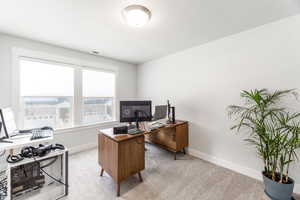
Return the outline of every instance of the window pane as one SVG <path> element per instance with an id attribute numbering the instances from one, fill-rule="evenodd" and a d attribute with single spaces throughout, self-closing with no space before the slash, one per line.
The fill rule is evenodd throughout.
<path id="1" fill-rule="evenodd" d="M 84 100 L 83 105 L 83 123 L 86 124 L 94 123 L 98 122 L 109 121 L 113 120 L 113 98 L 111 97 L 102 97 L 104 98 L 98 97 L 100 98 L 94 97 L 85 97 Z"/>
<path id="2" fill-rule="evenodd" d="M 115 95 L 115 75 L 114 73 L 104 72 L 89 70 L 84 70 L 82 71 L 83 77 L 83 96 L 86 97 L 114 97 Z"/>
<path id="3" fill-rule="evenodd" d="M 114 107 L 115 85 L 115 74 L 107 72 L 103 72 L 90 70 L 82 70 L 83 77 L 83 98 L 82 123 L 85 124 L 96 123 L 113 120 L 114 116 Z"/>
<path id="4" fill-rule="evenodd" d="M 22 102 L 24 110 L 23 117 L 22 116 L 23 122 L 23 128 L 27 129 L 39 127 L 48 126 L 55 128 L 63 128 L 72 126 L 72 97 L 35 97 L 22 97 Z"/>
<path id="5" fill-rule="evenodd" d="M 73 101 L 74 69 L 63 65 L 56 64 L 51 64 L 28 60 L 20 60 L 20 83 L 21 105 L 21 112 L 20 116 L 21 128 L 33 128 L 45 126 L 50 126 L 54 128 L 60 128 L 71 127 L 73 124 Z"/>
<path id="6" fill-rule="evenodd" d="M 38 61 L 20 60 L 20 66 L 21 66 L 20 70 L 21 78 L 20 76 L 21 84 L 21 96 L 73 96 L 74 72 L 73 68 L 57 65 L 59 64 L 52 64 L 37 62 Z"/>

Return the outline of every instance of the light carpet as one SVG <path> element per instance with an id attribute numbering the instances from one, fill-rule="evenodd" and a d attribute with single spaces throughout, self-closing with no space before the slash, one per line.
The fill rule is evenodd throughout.
<path id="1" fill-rule="evenodd" d="M 143 182 L 139 182 L 137 175 L 130 177 L 121 184 L 121 196 L 117 198 L 114 183 L 106 172 L 103 177 L 99 176 L 100 170 L 97 159 L 97 149 L 87 151 L 70 156 L 70 191 L 69 196 L 63 199 L 70 200 L 108 200 L 112 199 L 125 200 L 203 200 L 269 200 L 264 194 L 262 183 L 256 180 L 234 172 L 188 155 L 178 154 L 178 160 L 174 161 L 171 153 L 151 145 L 147 145 L 146 158 L 146 169 L 142 172 Z"/>

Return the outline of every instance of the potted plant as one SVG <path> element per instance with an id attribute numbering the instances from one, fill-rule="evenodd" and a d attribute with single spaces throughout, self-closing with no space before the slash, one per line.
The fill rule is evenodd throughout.
<path id="1" fill-rule="evenodd" d="M 292 163 L 298 159 L 296 151 L 300 146 L 300 119 L 299 121 L 300 113 L 296 112 L 292 112 L 287 108 L 283 106 L 283 99 L 292 96 L 297 97 L 295 90 L 278 90 L 274 92 L 271 92 L 266 89 L 244 91 L 241 92 L 241 96 L 245 101 L 243 106 L 232 105 L 228 107 L 229 111 L 228 112 L 230 117 L 234 117 L 234 119 L 237 123 L 230 129 L 235 129 L 239 132 L 242 131 L 247 134 L 245 141 L 254 146 L 263 162 L 264 168 L 262 172 L 265 188 L 265 193 L 273 200 L 289 200 L 293 199 L 292 195 L 294 186 L 294 180 L 289 175 L 289 169 Z"/>

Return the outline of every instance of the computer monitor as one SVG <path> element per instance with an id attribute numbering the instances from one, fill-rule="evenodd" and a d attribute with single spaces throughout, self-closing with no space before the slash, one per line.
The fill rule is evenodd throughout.
<path id="1" fill-rule="evenodd" d="M 152 102 L 150 101 L 120 101 L 120 122 L 134 122 L 151 121 L 152 119 Z"/>
<path id="2" fill-rule="evenodd" d="M 160 119 L 165 119 L 167 115 L 168 106 L 166 105 L 159 105 L 155 106 L 155 109 L 153 121 L 162 120 Z"/>
<path id="3" fill-rule="evenodd" d="M 17 128 L 14 116 L 14 114 L 11 108 L 3 108 L 5 109 L 0 109 L 1 122 L 2 122 L 3 129 L 6 135 L 6 138 L 8 138 L 12 136 L 13 135 L 17 134 L 19 132 Z"/>

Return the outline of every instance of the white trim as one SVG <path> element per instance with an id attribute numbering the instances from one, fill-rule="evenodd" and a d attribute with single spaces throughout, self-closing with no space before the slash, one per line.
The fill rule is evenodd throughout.
<path id="1" fill-rule="evenodd" d="M 295 184 L 294 189 L 294 193 L 298 195 L 300 195 L 300 184 Z"/>
<path id="2" fill-rule="evenodd" d="M 69 148 L 69 153 L 72 154 L 78 153 L 84 151 L 96 148 L 97 147 L 97 143 L 86 143 L 88 144 L 79 145 Z"/>
<path id="3" fill-rule="evenodd" d="M 120 95 L 119 87 L 120 89 L 119 80 L 119 71 L 115 72 L 115 94 L 114 94 L 115 96 L 113 104 L 114 108 L 113 119 L 117 121 L 121 120 L 118 118 L 120 118 L 119 115 L 119 93 Z"/>
<path id="4" fill-rule="evenodd" d="M 78 69 L 75 69 L 74 72 L 74 91 L 73 108 L 74 106 L 73 121 L 74 125 L 79 124 L 80 124 L 82 120 L 82 116 L 83 112 L 82 113 L 83 97 L 82 95 L 83 93 L 82 73 L 82 70 Z"/>
<path id="5" fill-rule="evenodd" d="M 253 178 L 257 180 L 262 181 L 262 176 L 260 171 L 256 170 L 234 163 L 233 162 L 218 158 L 213 156 L 199 151 L 195 149 L 189 148 L 188 150 L 188 154 L 214 164 L 231 170 L 249 177 Z M 300 184 L 295 184 L 294 193 L 299 194 L 300 194 Z"/>
<path id="6" fill-rule="evenodd" d="M 68 57 L 66 57 L 54 54 L 51 54 L 39 51 L 34 51 L 32 50 L 15 47 L 13 47 L 12 50 L 13 55 L 15 55 L 19 57 L 25 57 L 35 59 L 39 59 L 46 62 L 49 61 L 53 63 L 54 62 L 62 63 L 68 65 L 73 65 L 84 68 L 95 68 L 101 70 L 116 72 L 119 71 L 117 67 L 113 65 L 102 64 L 97 62 L 92 62 L 80 59 L 76 59 Z"/>
<path id="7" fill-rule="evenodd" d="M 94 124 L 80 125 L 72 127 L 67 128 L 57 129 L 53 132 L 55 132 L 55 135 L 60 134 L 71 133 L 78 132 L 83 130 L 92 129 L 98 129 L 102 128 L 111 127 L 118 125 L 120 123 L 117 121 L 109 121 L 107 122 L 103 122 Z"/>
<path id="8" fill-rule="evenodd" d="M 10 91 L 11 91 L 11 98 L 12 108 L 15 114 L 15 119 L 18 125 L 20 124 L 19 118 L 20 112 L 19 106 L 20 108 L 20 80 L 19 76 L 20 72 L 19 63 L 19 55 L 13 52 L 12 55 L 11 81 L 12 81 L 11 84 L 12 87 Z"/>
<path id="9" fill-rule="evenodd" d="M 20 125 L 20 118 L 19 120 L 20 112 L 20 71 L 19 62 L 20 58 L 24 58 L 30 60 L 37 60 L 41 62 L 48 63 L 56 63 L 71 67 L 74 69 L 74 86 L 73 119 L 74 126 L 70 128 L 66 128 L 62 130 L 57 130 L 58 133 L 66 132 L 70 132 L 70 130 L 77 130 L 81 128 L 85 129 L 87 126 L 85 125 L 80 125 L 82 115 L 81 117 L 82 109 L 81 111 L 82 99 L 78 96 L 81 95 L 82 97 L 82 76 L 79 80 L 78 77 L 82 74 L 83 69 L 112 73 L 115 75 L 115 93 L 113 106 L 114 108 L 113 117 L 113 121 L 108 123 L 114 123 L 118 118 L 117 101 L 118 103 L 118 93 L 119 83 L 118 79 L 119 71 L 117 66 L 104 64 L 82 60 L 65 57 L 48 53 L 13 47 L 12 50 L 12 74 L 11 72 L 12 79 L 11 100 L 12 104 L 12 108 L 16 114 L 15 117 L 18 125 Z M 107 124 L 107 121 L 106 122 L 88 125 L 90 127 L 96 126 L 103 125 Z"/>

